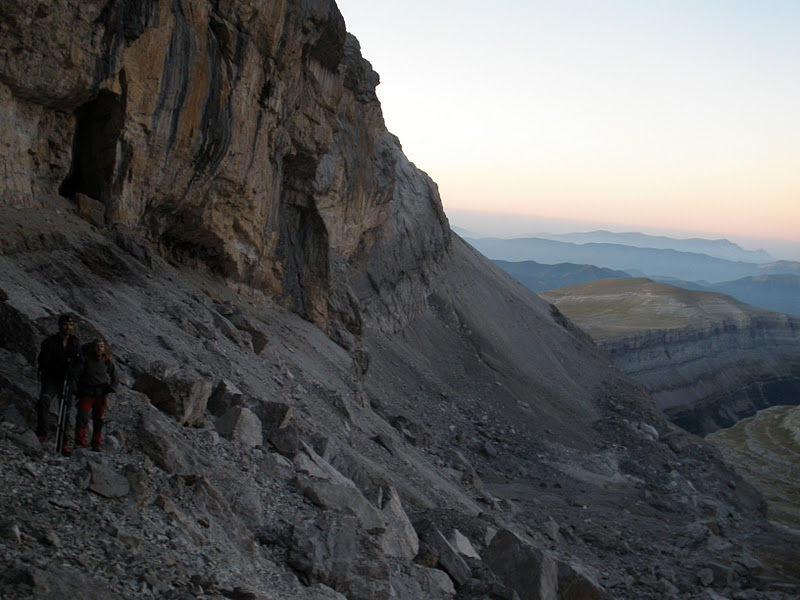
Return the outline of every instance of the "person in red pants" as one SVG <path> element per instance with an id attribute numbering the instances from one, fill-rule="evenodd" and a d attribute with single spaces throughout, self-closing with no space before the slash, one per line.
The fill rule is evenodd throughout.
<path id="1" fill-rule="evenodd" d="M 75 441 L 76 446 L 86 447 L 86 431 L 91 413 L 93 430 L 91 442 L 92 449 L 98 451 L 102 441 L 102 430 L 107 402 L 107 395 L 115 391 L 118 381 L 114 364 L 106 350 L 104 340 L 97 338 L 90 344 L 84 345 L 83 367 L 78 382 L 78 401 L 76 418 Z"/>

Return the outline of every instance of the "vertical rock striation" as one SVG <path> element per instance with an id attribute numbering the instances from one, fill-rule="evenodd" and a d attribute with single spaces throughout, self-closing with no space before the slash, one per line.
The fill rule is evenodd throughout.
<path id="1" fill-rule="evenodd" d="M 0 48 L 0 97 L 3 115 L 0 169 L 8 183 L 0 193 L 3 204 L 29 205 L 34 197 L 56 191 L 69 198 L 81 194 L 102 202 L 110 225 L 140 232 L 178 260 L 208 269 L 234 284 L 272 293 L 348 347 L 355 347 L 362 325 L 362 314 L 350 286 L 351 273 L 342 265 L 359 263 L 374 244 L 405 240 L 396 268 L 423 269 L 446 254 L 450 236 L 434 184 L 405 160 L 398 141 L 386 131 L 375 92 L 379 79 L 362 54 L 333 1 L 221 2 L 190 0 L 79 2 L 75 0 L 56 0 L 46 3 L 3 3 Z M 420 230 L 408 220 L 418 217 L 433 225 Z M 403 293 L 385 301 L 396 310 Z"/>

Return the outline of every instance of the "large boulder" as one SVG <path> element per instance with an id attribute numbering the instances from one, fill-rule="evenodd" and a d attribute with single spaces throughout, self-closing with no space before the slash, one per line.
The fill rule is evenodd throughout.
<path id="1" fill-rule="evenodd" d="M 435 557 L 437 563 L 453 580 L 459 586 L 463 585 L 469 581 L 472 574 L 470 568 L 460 554 L 450 543 L 435 524 L 426 519 L 414 523 L 420 539 L 424 542 Z"/>
<path id="2" fill-rule="evenodd" d="M 297 523 L 294 527 L 289 558 L 289 563 L 312 583 L 323 583 L 344 594 L 352 600 L 388 600 L 394 596 L 389 580 L 389 567 L 374 538 L 365 532 L 356 517 L 327 511 L 315 518 Z"/>
<path id="3" fill-rule="evenodd" d="M 191 445 L 175 434 L 173 427 L 165 415 L 151 406 L 145 404 L 141 405 L 141 417 L 136 438 L 141 442 L 143 451 L 156 465 L 171 473 L 194 473 L 201 472 L 199 458 Z M 138 396 L 134 391 L 131 395 L 135 400 Z M 140 401 L 144 398 L 139 396 Z"/>
<path id="4" fill-rule="evenodd" d="M 492 539 L 483 557 L 485 562 L 504 585 L 515 591 L 521 600 L 556 600 L 578 598 L 582 600 L 612 600 L 611 596 L 596 583 L 588 574 L 582 573 L 569 564 L 558 561 L 542 550 L 525 541 L 513 532 L 505 529 L 498 532 Z"/>
<path id="5" fill-rule="evenodd" d="M 244 407 L 234 407 L 225 413 L 217 422 L 216 428 L 220 435 L 228 439 L 236 441 L 247 447 L 254 447 L 261 446 L 263 442 L 262 425 L 260 419 L 251 411 Z"/>
<path id="6" fill-rule="evenodd" d="M 212 391 L 211 383 L 203 380 L 199 374 L 187 367 L 179 368 L 160 361 L 151 366 L 150 370 L 142 373 L 136 378 L 133 389 L 148 396 L 153 405 L 163 412 L 175 418 L 181 423 L 189 426 L 198 424 L 204 418 L 207 403 Z"/>

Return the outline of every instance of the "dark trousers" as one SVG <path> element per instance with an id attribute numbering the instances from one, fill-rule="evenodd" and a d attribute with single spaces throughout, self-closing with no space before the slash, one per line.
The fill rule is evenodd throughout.
<path id="1" fill-rule="evenodd" d="M 75 443 L 84 447 L 86 430 L 89 420 L 89 414 L 91 410 L 93 433 L 91 443 L 92 447 L 99 447 L 101 444 L 102 427 L 104 422 L 103 418 L 106 406 L 106 395 L 102 394 L 96 395 L 82 395 L 77 406 L 76 422 Z"/>

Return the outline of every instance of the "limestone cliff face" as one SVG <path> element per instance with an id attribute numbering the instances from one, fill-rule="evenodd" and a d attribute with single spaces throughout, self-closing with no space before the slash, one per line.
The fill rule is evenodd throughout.
<path id="1" fill-rule="evenodd" d="M 5 184 L 0 194 L 2 204 L 29 205 L 34 198 L 57 193 L 70 198 L 88 197 L 102 202 L 107 224 L 141 233 L 181 262 L 206 267 L 233 285 L 266 290 L 323 328 L 347 347 L 357 344 L 363 318 L 343 264 L 358 264 L 372 246 L 392 236 L 408 246 L 389 261 L 408 281 L 446 254 L 450 237 L 435 185 L 404 159 L 399 143 L 385 128 L 375 90 L 379 78 L 362 56 L 333 0 L 211 2 L 203 0 L 55 0 L 40 3 L 4 2 L 0 8 L 0 166 Z M 427 223 L 421 230 L 407 220 L 422 215 Z M 398 299 L 385 299 L 397 314 Z M 407 228 L 413 227 L 416 235 L 403 238 Z"/>
<path id="2" fill-rule="evenodd" d="M 723 427 L 727 427 L 765 407 L 800 402 L 800 318 L 753 307 L 721 294 L 686 290 L 640 278 L 608 280 L 565 287 L 542 294 L 589 331 L 618 368 L 647 387 L 660 407 L 675 422 L 688 430 L 702 435 Z"/>
<path id="3" fill-rule="evenodd" d="M 600 344 L 619 368 L 647 386 L 659 405 L 676 423 L 693 432 L 703 434 L 731 425 L 765 407 L 794 402 L 800 399 L 800 323 L 797 319 L 776 313 L 768 316 L 754 316 L 746 320 L 726 321 L 703 327 L 691 326 L 675 330 L 656 330 L 627 335 L 604 341 Z"/>

